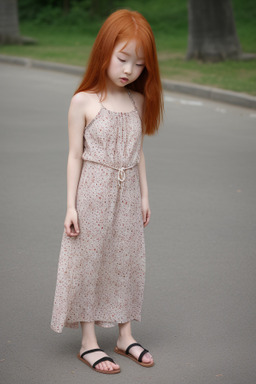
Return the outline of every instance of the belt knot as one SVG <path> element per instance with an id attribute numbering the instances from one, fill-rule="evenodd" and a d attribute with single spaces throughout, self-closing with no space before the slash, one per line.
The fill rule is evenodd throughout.
<path id="1" fill-rule="evenodd" d="M 125 169 L 126 168 L 122 167 L 118 169 L 118 185 L 120 189 L 122 186 L 122 184 L 125 180 Z"/>

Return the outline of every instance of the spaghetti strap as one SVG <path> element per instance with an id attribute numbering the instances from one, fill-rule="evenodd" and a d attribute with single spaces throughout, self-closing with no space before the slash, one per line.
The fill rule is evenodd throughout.
<path id="1" fill-rule="evenodd" d="M 138 112 L 138 110 L 134 99 L 130 90 L 130 89 L 127 88 L 128 94 L 130 98 L 130 100 L 131 100 L 135 110 Z"/>
<path id="2" fill-rule="evenodd" d="M 132 111 L 128 112 L 123 112 L 125 113 L 129 113 L 133 111 L 136 111 L 138 114 L 138 110 L 134 99 L 130 90 L 131 89 L 126 88 L 128 95 L 132 103 L 133 107 L 134 107 Z M 104 109 L 110 112 L 117 113 L 124 113 L 122 112 L 117 112 L 110 110 L 104 106 L 104 105 L 101 101 L 101 94 L 100 96 L 97 92 L 96 94 L 98 98 L 99 103 L 103 109 Z"/>

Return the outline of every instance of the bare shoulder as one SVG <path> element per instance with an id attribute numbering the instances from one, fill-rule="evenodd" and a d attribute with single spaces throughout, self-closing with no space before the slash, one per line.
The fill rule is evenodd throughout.
<path id="1" fill-rule="evenodd" d="M 82 115 L 86 126 L 93 118 L 94 118 L 97 113 L 99 109 L 99 102 L 98 97 L 95 93 L 89 92 L 79 92 L 73 96 L 71 100 L 69 112 L 72 114 L 77 114 Z"/>
<path id="2" fill-rule="evenodd" d="M 144 95 L 143 95 L 140 93 L 132 90 L 131 92 L 137 108 L 140 114 L 141 116 L 142 114 L 144 102 Z"/>
<path id="3" fill-rule="evenodd" d="M 86 108 L 86 107 L 91 105 L 95 100 L 95 94 L 87 92 L 80 92 L 78 93 L 77 93 L 72 97 L 70 105 L 71 107 L 76 109 L 79 108 Z"/>

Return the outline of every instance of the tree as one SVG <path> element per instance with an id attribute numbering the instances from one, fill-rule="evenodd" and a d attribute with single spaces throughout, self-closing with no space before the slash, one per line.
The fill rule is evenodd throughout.
<path id="1" fill-rule="evenodd" d="M 108 15 L 112 10 L 113 12 L 113 0 L 91 0 L 91 14 L 93 15 L 104 16 L 104 17 Z"/>
<path id="2" fill-rule="evenodd" d="M 17 0 L 0 0 L 0 44 L 11 43 L 21 43 L 22 39 L 20 35 L 19 27 L 18 14 Z"/>
<path id="3" fill-rule="evenodd" d="M 236 30 L 232 7 L 231 0 L 189 0 L 188 5 L 189 32 L 188 41 L 187 59 L 199 59 L 205 61 L 222 61 L 226 59 L 239 59 L 241 56 L 241 49 Z"/>

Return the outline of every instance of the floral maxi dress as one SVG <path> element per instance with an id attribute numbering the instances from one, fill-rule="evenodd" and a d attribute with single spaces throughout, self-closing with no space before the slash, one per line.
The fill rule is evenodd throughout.
<path id="1" fill-rule="evenodd" d="M 142 135 L 141 121 L 130 91 L 128 92 L 133 104 L 133 109 L 129 112 L 115 112 L 105 108 L 102 103 L 98 113 L 85 129 L 84 138 L 83 164 L 77 190 L 76 208 L 77 208 L 80 231 L 78 237 L 70 238 L 63 231 L 58 267 L 57 279 L 51 324 L 51 328 L 61 334 L 63 327 L 78 328 L 81 321 L 87 322 L 92 321 L 103 327 L 110 327 L 116 324 L 134 320 L 140 321 L 144 287 L 145 273 L 145 254 L 144 231 L 141 207 L 141 199 L 138 164 L 140 159 L 140 151 Z"/>

